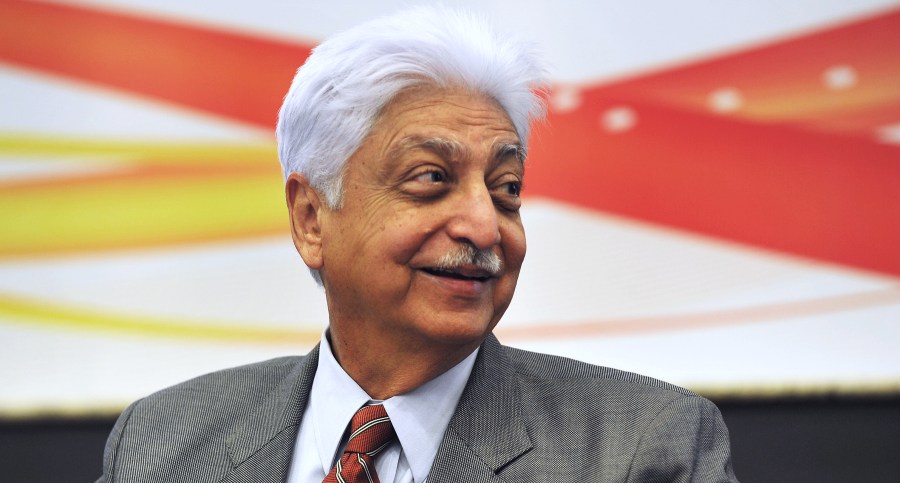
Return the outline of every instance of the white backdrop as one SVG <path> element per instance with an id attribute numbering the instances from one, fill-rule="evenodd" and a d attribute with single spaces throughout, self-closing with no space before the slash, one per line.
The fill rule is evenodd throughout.
<path id="1" fill-rule="evenodd" d="M 508 344 L 643 373 L 714 395 L 841 391 L 896 391 L 900 386 L 900 276 L 889 263 L 884 270 L 710 234 L 570 202 L 541 192 L 526 197 L 523 213 L 530 248 L 515 298 L 496 333 Z M 65 249 L 0 248 L 0 416 L 116 411 L 135 398 L 187 378 L 219 368 L 309 350 L 328 320 L 323 297 L 292 248 L 284 214 L 283 229 L 248 229 L 239 236 L 71 246 Z M 138 156 L 192 161 L 191 146 L 230 159 L 245 151 L 271 161 L 271 180 L 260 182 L 278 199 L 279 172 L 270 147 L 275 140 L 270 127 L 73 75 L 68 67 L 30 64 L 14 54 L 19 47 L 6 45 L 0 64 L 0 234 L 13 241 L 33 235 L 36 246 L 53 237 L 76 237 L 81 214 L 93 220 L 97 212 L 61 212 L 67 203 L 82 203 L 63 192 L 77 182 L 82 196 L 103 191 L 102 203 L 126 202 L 143 181 L 120 183 Z M 513 1 L 453 1 L 484 12 L 537 41 L 545 49 L 556 83 L 583 89 L 661 72 L 823 31 L 856 20 L 894 14 L 900 3 L 881 0 L 840 1 L 672 2 L 517 2 Z M 46 3 L 49 8 L 78 6 L 80 12 L 112 13 L 205 32 L 225 32 L 267 41 L 311 46 L 326 35 L 413 2 L 330 1 L 326 2 L 241 1 L 95 0 Z M 876 125 L 885 134 L 866 141 L 884 149 L 900 173 L 900 111 L 897 103 L 880 111 L 895 117 Z M 159 193 L 183 193 L 210 179 L 185 173 L 183 185 L 159 185 Z M 582 102 L 559 89 L 550 106 L 563 112 Z M 238 170 L 228 186 L 203 188 L 222 197 L 232 196 L 227 187 L 247 184 Z M 844 79 L 851 88 L 860 70 L 844 70 Z M 3 6 L 22 22 L 31 18 L 12 7 Z M 553 159 L 554 169 L 567 170 L 566 159 Z M 625 110 L 624 126 L 632 126 L 634 112 Z M 45 211 L 30 211 L 36 202 L 49 204 Z M 233 149 L 230 154 L 216 154 L 215 145 Z M 128 219 L 139 227 L 140 211 Z M 36 29 L 35 38 L 54 35 Z M 871 225 L 873 237 L 884 227 Z M 167 207 L 176 215 L 182 205 Z"/>

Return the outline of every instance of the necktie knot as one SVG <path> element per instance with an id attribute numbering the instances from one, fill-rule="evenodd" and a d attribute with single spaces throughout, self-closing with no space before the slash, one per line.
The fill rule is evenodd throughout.
<path id="1" fill-rule="evenodd" d="M 351 420 L 350 427 L 351 433 L 345 451 L 349 452 L 366 454 L 373 456 L 390 443 L 396 435 L 385 408 L 380 404 L 363 407 L 357 411 Z"/>
<path id="2" fill-rule="evenodd" d="M 375 455 L 391 444 L 396 435 L 392 425 L 382 404 L 363 407 L 354 414 L 350 424 L 350 435 L 342 457 L 338 461 L 322 483 L 380 483 L 373 464 Z"/>

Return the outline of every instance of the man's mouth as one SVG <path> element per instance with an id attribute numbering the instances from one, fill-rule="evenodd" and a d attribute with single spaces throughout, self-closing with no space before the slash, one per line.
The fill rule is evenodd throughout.
<path id="1" fill-rule="evenodd" d="M 423 271 L 432 275 L 436 276 L 468 281 L 473 281 L 484 282 L 490 279 L 491 276 L 482 272 L 468 274 L 446 269 L 432 268 L 424 268 Z"/>

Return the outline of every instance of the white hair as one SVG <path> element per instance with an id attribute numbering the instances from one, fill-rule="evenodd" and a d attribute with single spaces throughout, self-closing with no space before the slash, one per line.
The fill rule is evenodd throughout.
<path id="1" fill-rule="evenodd" d="M 298 70 L 280 110 L 277 129 L 279 155 L 285 179 L 294 171 L 304 175 L 332 209 L 340 207 L 342 172 L 345 164 L 367 136 L 383 108 L 404 88 L 428 83 L 441 87 L 461 87 L 486 96 L 498 102 L 509 117 L 524 147 L 527 141 L 531 121 L 544 115 L 543 97 L 547 86 L 544 68 L 531 45 L 515 38 L 499 35 L 485 18 L 439 6 L 413 8 L 394 15 L 375 19 L 338 34 L 321 43 Z"/>

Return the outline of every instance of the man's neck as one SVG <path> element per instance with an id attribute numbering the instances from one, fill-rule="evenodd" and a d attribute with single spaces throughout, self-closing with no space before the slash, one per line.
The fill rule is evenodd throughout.
<path id="1" fill-rule="evenodd" d="M 483 339 L 464 344 L 455 345 L 445 344 L 430 344 L 399 338 L 373 337 L 369 334 L 364 344 L 354 341 L 352 336 L 347 336 L 331 327 L 328 335 L 332 351 L 337 361 L 348 375 L 373 399 L 382 400 L 411 391 L 442 374 L 456 365 L 477 349 Z"/>

